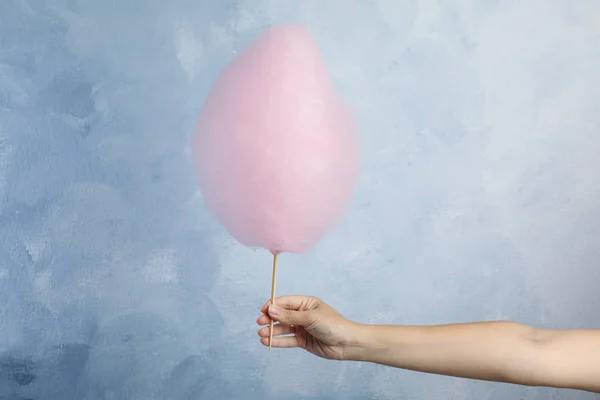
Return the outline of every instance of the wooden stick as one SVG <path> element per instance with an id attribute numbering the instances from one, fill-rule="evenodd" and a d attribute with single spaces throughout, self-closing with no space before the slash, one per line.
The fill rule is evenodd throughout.
<path id="1" fill-rule="evenodd" d="M 274 254 L 273 261 L 272 283 L 271 292 L 271 304 L 275 304 L 276 279 L 278 260 L 278 254 Z M 271 351 L 272 337 L 273 336 L 274 322 L 272 318 L 270 322 L 269 345 L 269 351 Z"/>

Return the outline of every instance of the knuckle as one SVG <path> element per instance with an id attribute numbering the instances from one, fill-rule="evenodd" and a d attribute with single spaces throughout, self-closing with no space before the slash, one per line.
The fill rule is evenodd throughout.
<path id="1" fill-rule="evenodd" d="M 309 296 L 307 299 L 306 303 L 307 309 L 313 309 L 322 304 L 323 304 L 323 302 L 319 297 L 313 296 Z"/>

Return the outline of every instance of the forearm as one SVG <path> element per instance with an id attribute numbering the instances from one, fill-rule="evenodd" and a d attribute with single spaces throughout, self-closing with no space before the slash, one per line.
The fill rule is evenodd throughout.
<path id="1" fill-rule="evenodd" d="M 544 386 L 576 389 L 600 393 L 600 330 L 543 330 L 512 322 L 484 322 L 433 326 L 400 326 L 356 325 L 357 334 L 348 345 L 345 359 L 369 362 L 400 368 L 428 373 L 483 380 L 503 382 L 532 386 Z"/>
<path id="2" fill-rule="evenodd" d="M 534 349 L 532 343 L 533 328 L 511 322 L 476 323 L 430 326 L 394 326 L 360 325 L 356 328 L 360 331 L 357 341 L 348 346 L 347 360 L 371 362 L 394 367 L 422 372 L 483 380 L 535 385 Z"/>

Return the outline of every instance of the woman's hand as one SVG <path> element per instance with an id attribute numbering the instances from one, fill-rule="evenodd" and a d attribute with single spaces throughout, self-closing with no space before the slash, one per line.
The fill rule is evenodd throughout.
<path id="1" fill-rule="evenodd" d="M 358 324 L 348 320 L 318 298 L 306 296 L 285 296 L 277 299 L 274 307 L 268 301 L 260 310 L 265 314 L 257 320 L 259 325 L 270 325 L 271 317 L 275 321 L 272 346 L 282 348 L 300 347 L 320 357 L 335 360 L 349 360 L 374 363 L 414 371 L 489 381 L 503 382 L 531 386 L 541 386 L 576 389 L 600 393 L 600 330 L 544 330 L 509 321 L 497 321 L 425 326 L 373 325 Z M 269 345 L 269 326 L 259 329 L 262 344 Z"/>
<path id="2" fill-rule="evenodd" d="M 308 296 L 283 296 L 276 299 L 274 307 L 268 300 L 261 309 L 263 315 L 256 321 L 261 326 L 270 325 L 271 317 L 275 322 L 273 334 L 272 347 L 281 348 L 292 348 L 299 347 L 325 359 L 338 360 L 343 360 L 347 351 L 356 341 L 357 330 L 358 325 L 348 320 L 332 308 L 316 297 Z M 269 326 L 266 326 L 258 331 L 261 341 L 266 347 L 269 343 Z"/>

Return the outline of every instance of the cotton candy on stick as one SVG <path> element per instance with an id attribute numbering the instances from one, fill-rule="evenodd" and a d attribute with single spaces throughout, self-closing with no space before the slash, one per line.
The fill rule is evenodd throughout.
<path id="1" fill-rule="evenodd" d="M 318 46 L 305 27 L 294 25 L 280 25 L 268 29 L 256 39 L 221 72 L 203 105 L 192 140 L 192 150 L 199 187 L 207 207 L 238 242 L 249 247 L 268 249 L 273 255 L 271 302 L 274 304 L 278 255 L 285 252 L 302 253 L 312 248 L 326 232 L 338 223 L 350 202 L 357 180 L 359 168 L 359 143 L 354 118 L 350 109 L 338 94 L 331 82 Z M 269 344 L 271 349 L 273 326 L 271 321 Z"/>

